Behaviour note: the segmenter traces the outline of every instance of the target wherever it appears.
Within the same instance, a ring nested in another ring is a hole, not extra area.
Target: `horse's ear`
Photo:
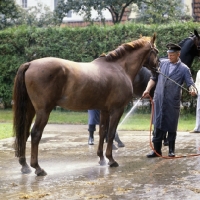
[[[154,33],[152,38],[151,39],[151,43],[154,44],[156,39],[156,33]]]
[[[200,38],[200,37],[196,29],[194,29],[194,33],[196,36],[196,37]]]

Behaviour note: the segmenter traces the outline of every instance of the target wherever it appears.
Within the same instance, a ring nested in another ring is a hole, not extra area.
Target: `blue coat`
[[[150,78],[156,82],[156,85],[153,102],[154,100],[154,114],[153,121],[154,127],[158,128],[164,131],[172,132],[176,132],[177,131],[178,121],[180,110],[180,104],[182,91],[181,87],[177,85],[170,80],[165,77],[161,74],[154,76]],[[169,67],[170,63],[168,59],[165,60],[160,63],[160,72],[164,74],[176,82],[180,85],[181,85],[185,82],[187,86],[188,87],[195,84],[194,83],[194,82],[191,75],[190,69],[179,59],[174,70],[169,74]]]
[[[88,124],[90,125],[94,125],[99,124],[100,120],[100,110],[95,109],[93,110],[88,110]]]

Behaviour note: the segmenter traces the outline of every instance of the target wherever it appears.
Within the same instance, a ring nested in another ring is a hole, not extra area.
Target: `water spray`
[[[121,125],[128,117],[138,104],[143,97],[141,97],[131,109],[126,115],[122,121],[120,123],[117,128],[117,131],[118,129]]]

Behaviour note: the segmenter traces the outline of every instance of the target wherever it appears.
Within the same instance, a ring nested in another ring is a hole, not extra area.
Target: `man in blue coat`
[[[92,110],[88,110],[88,122],[89,128],[88,126],[89,135],[88,144],[90,145],[94,145],[94,131],[96,131],[96,125],[99,124],[100,120],[100,110],[94,109]],[[121,141],[117,132],[116,131],[114,140],[118,143],[118,147],[123,147],[125,146],[123,142]],[[117,148],[113,143],[113,150],[116,150]],[[107,141],[107,138],[106,139]]]
[[[89,135],[88,144],[90,145],[94,145],[94,131],[96,131],[96,124],[99,124],[100,118],[100,110],[94,109],[92,110],[88,110],[88,127]]]
[[[148,94],[149,94],[151,89],[156,85],[154,96],[154,111],[153,122],[154,126],[153,137],[152,141],[154,145],[154,149],[158,154],[163,155],[161,150],[163,137],[167,131],[168,132],[169,152],[168,156],[173,157],[175,156],[175,142],[176,138],[178,121],[180,110],[180,106],[181,96],[182,90],[180,86],[185,82],[189,89],[189,93],[193,96],[197,95],[197,91],[193,80],[191,74],[190,70],[185,64],[181,62],[180,58],[181,47],[173,43],[169,43],[166,47],[167,47],[168,59],[162,60],[159,67],[158,72],[151,77],[147,86],[143,94],[144,98]],[[148,158],[157,157],[157,154],[153,151],[147,155]],[[173,81],[174,81],[180,85],[175,84]],[[166,78],[169,77],[170,79]]]

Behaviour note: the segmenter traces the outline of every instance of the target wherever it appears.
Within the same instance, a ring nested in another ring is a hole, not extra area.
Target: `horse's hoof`
[[[112,163],[107,163],[111,166],[109,167],[118,167],[119,165],[116,161]]]
[[[38,172],[36,169],[35,174],[38,176],[46,176],[48,174],[42,169]]]
[[[21,172],[24,174],[29,174],[33,171],[31,169],[28,165],[26,166],[25,166],[21,168]]]
[[[99,161],[100,166],[104,166],[107,165],[107,164],[105,160],[105,159]]]

